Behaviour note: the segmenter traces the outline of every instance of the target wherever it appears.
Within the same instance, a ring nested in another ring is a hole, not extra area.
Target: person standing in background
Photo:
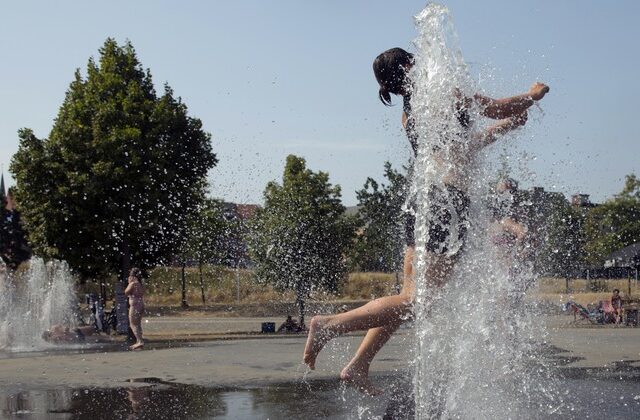
[[[144,345],[141,322],[144,314],[144,287],[142,283],[142,271],[138,268],[132,268],[128,278],[128,285],[124,292],[129,300],[129,321],[131,329],[137,341],[133,345],[129,347],[132,350],[142,349]]]

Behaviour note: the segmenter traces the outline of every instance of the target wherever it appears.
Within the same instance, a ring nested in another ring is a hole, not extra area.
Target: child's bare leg
[[[394,296],[388,296],[376,299],[356,309],[340,314],[325,316],[316,316],[311,320],[308,337],[303,356],[304,361],[311,369],[315,369],[315,359],[326,343],[338,335],[358,330],[374,329],[394,325],[399,325],[401,321],[411,314],[415,291],[415,286],[413,280],[413,269],[414,247],[409,247],[405,253],[404,264],[404,282],[402,294]],[[378,336],[374,332],[370,338],[368,332],[367,336],[371,340]],[[387,337],[379,348],[389,339]]]
[[[136,349],[144,346],[141,322],[142,318],[142,314],[137,312],[134,308],[130,308],[130,312],[129,316],[130,324],[131,329],[136,339],[136,343],[129,348]]]
[[[383,393],[369,382],[369,368],[375,356],[405,319],[398,319],[380,328],[370,329],[363,340],[354,357],[342,371],[341,378],[353,384],[360,390],[368,394],[375,395]],[[446,282],[453,266],[454,259],[432,254],[428,254],[431,260],[428,264],[425,281],[428,286],[439,287],[443,286]],[[405,257],[405,278],[405,282],[402,293],[409,295],[412,302],[415,297],[415,285],[412,260],[414,255],[413,248]]]
[[[141,324],[140,322],[136,322],[131,324],[131,328],[134,335],[136,339],[136,343],[133,345],[139,345],[143,343],[142,334],[142,329]]]
[[[495,99],[483,96],[479,94],[474,95],[475,101],[483,107],[481,112],[485,116],[494,119],[503,119],[522,114],[537,101],[542,99],[549,91],[549,87],[541,83],[535,83],[526,94],[519,95],[511,97],[499,99]]]
[[[495,142],[501,136],[508,132],[524,125],[528,118],[526,111],[521,114],[516,115],[509,118],[504,119],[489,127],[483,132],[478,135],[475,139],[477,142],[476,144],[479,149],[487,146]]]
[[[363,393],[371,395],[379,395],[383,393],[381,389],[374,387],[369,378],[369,371],[371,363],[378,352],[386,343],[397,329],[400,323],[376,328],[369,329],[354,357],[341,371],[340,378],[347,383],[353,386]]]
[[[403,319],[390,320],[389,324],[381,327],[369,329],[352,360],[344,368],[341,373],[341,379],[347,382],[366,394],[375,395],[381,394],[382,390],[374,387],[369,380],[369,368],[375,356],[402,323]],[[405,253],[403,274],[404,280],[401,295],[403,295],[412,302],[415,298],[415,285],[413,269],[413,261],[415,254],[415,247],[408,247]]]
[[[380,327],[393,323],[398,319],[403,319],[411,313],[412,303],[412,298],[402,295],[396,295],[379,298],[349,312],[333,315],[313,317],[310,323],[309,332],[303,356],[304,361],[311,369],[315,369],[315,361],[318,354],[326,343],[336,336],[353,331]]]

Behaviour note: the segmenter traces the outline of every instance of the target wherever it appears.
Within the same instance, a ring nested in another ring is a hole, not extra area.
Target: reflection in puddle
[[[36,390],[13,392],[0,392],[0,418],[15,417],[65,419],[180,419],[184,418],[259,419],[307,419],[322,418],[345,419],[378,418],[401,419],[412,417],[410,390],[411,382],[403,379],[383,378],[389,391],[387,396],[372,398],[363,396],[349,389],[345,390],[337,381],[318,381],[303,383],[272,384],[264,387],[239,389],[225,388],[209,388],[200,386],[179,384],[154,378],[131,379],[130,386],[118,388],[107,388]],[[589,417],[632,418],[640,411],[640,378],[637,371],[623,380],[589,375],[583,370],[580,374],[571,374],[559,380],[566,391],[561,407],[556,407],[545,413],[530,413],[532,417],[561,418]]]
[[[77,418],[144,419],[218,418],[222,419],[283,418],[332,418],[336,419],[381,417],[384,413],[388,398],[374,400],[360,395],[352,390],[346,390],[336,381],[318,381],[310,383],[293,383],[270,385],[262,388],[234,389],[211,388],[173,383],[153,378],[134,379],[128,387],[108,389],[61,389],[41,391],[34,390],[10,393],[0,393],[0,418],[11,417],[50,418],[73,419]],[[399,385],[390,379],[386,381],[391,389],[399,390]],[[410,384],[404,383],[404,390],[410,389]]]

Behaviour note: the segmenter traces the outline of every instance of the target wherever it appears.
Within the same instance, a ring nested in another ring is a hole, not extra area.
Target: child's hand
[[[550,90],[548,86],[542,83],[538,82],[536,82],[530,89],[528,93],[529,93],[529,95],[534,101],[538,101],[542,99],[545,95]]]

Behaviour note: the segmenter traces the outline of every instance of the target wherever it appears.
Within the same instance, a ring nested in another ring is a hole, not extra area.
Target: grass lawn
[[[229,303],[237,304],[291,302],[296,299],[292,291],[279,291],[267,284],[259,284],[255,279],[252,271],[243,269],[236,270],[225,267],[213,266],[204,266],[203,271],[203,280],[205,292],[205,306]],[[565,278],[540,278],[536,286],[529,291],[529,298],[560,305],[571,299],[583,305],[610,298],[613,289],[618,287],[624,299],[628,298],[628,288],[629,284],[627,279],[600,279],[588,281],[583,279],[570,279],[568,292]],[[402,275],[397,276],[392,273],[358,272],[348,275],[337,294],[314,293],[311,300],[322,302],[339,301],[362,301],[396,293],[397,286],[402,284]],[[146,292],[145,301],[149,306],[181,306],[181,271],[179,267],[161,267],[152,271],[149,278],[145,281]],[[198,267],[188,267],[185,272],[186,277],[187,301],[190,306],[203,306],[202,301]],[[98,291],[97,283],[89,282],[79,287],[79,294]],[[631,298],[640,300],[640,288],[635,281],[631,280]],[[112,286],[115,279],[108,279],[108,295],[112,294]]]

